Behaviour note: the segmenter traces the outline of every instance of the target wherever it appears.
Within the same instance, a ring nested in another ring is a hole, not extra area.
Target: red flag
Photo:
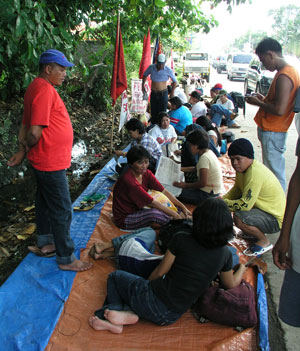
[[[142,57],[140,64],[139,73],[139,78],[142,79],[145,71],[151,63],[151,52],[150,35],[150,31],[148,28],[148,32],[147,36],[148,37],[144,36],[143,50]]]
[[[114,106],[117,98],[121,95],[123,91],[127,89],[126,67],[125,66],[123,46],[121,31],[119,20],[117,26],[117,31],[115,48],[114,61],[112,77],[111,84],[111,96],[113,101],[112,105]]]

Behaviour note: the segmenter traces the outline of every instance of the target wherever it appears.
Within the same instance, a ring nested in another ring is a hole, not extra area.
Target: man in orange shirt
[[[254,119],[258,127],[258,137],[261,143],[263,162],[276,176],[280,182],[284,190],[286,190],[285,163],[284,153],[286,149],[286,141],[288,128],[292,122],[294,115],[293,108],[297,90],[300,84],[299,74],[296,69],[288,64],[282,56],[282,48],[278,41],[271,38],[264,38],[258,45],[256,49],[256,53],[263,64],[270,71],[277,71],[266,97],[256,93],[254,96],[246,97],[246,101],[251,104],[259,106],[259,109]]]
[[[15,166],[21,163],[26,156],[32,165],[37,184],[37,190],[35,207],[36,213],[37,235],[37,246],[28,247],[31,252],[42,257],[50,257],[55,255],[59,268],[63,270],[82,271],[90,269],[92,264],[78,260],[74,255],[74,244],[70,236],[70,227],[72,216],[72,208],[65,168],[70,168],[73,139],[73,131],[69,115],[63,102],[54,86],[60,86],[65,79],[67,67],[73,66],[60,51],[51,49],[42,53],[39,63],[39,74],[28,87],[24,99],[24,110],[22,124],[19,134],[19,150],[8,162],[8,166]]]

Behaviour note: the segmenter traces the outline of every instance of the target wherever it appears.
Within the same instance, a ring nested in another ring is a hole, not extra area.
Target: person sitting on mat
[[[216,198],[209,198],[193,212],[193,221],[192,234],[178,233],[170,241],[165,255],[161,262],[151,274],[148,280],[136,275],[120,270],[115,271],[110,274],[107,281],[107,296],[101,309],[97,310],[94,316],[89,317],[89,323],[92,328],[98,331],[105,330],[118,334],[122,333],[124,325],[134,324],[138,322],[139,318],[143,318],[161,326],[172,324],[178,320],[182,314],[188,310],[196,299],[200,297],[216,276],[220,273],[220,279],[225,289],[229,289],[239,285],[246,269],[245,264],[240,264],[234,273],[232,266],[232,255],[227,245],[228,241],[233,237],[233,223],[231,214],[223,200]]]
[[[183,189],[181,193],[178,197],[178,200],[191,204],[197,205],[209,197],[219,196],[222,188],[222,172],[220,164],[214,152],[209,149],[209,137],[206,131],[198,129],[188,134],[186,140],[190,147],[190,149],[193,155],[199,155],[199,159],[196,166],[197,174],[197,181],[188,183],[186,182],[174,182],[173,185]],[[182,167],[182,171],[187,172],[192,172],[196,167]]]
[[[228,152],[232,166],[236,172],[236,178],[235,183],[231,190],[223,196],[223,198],[230,210],[234,212],[233,218],[236,226],[243,231],[243,233],[256,240],[256,243],[249,248],[243,253],[248,256],[258,256],[269,250],[273,247],[264,233],[274,233],[279,232],[282,224],[286,202],[285,194],[277,178],[265,165],[254,159],[254,151],[253,146],[250,141],[244,138],[241,138],[234,141],[229,147]]]
[[[112,207],[114,220],[116,225],[124,229],[137,229],[143,227],[154,225],[162,225],[168,223],[172,218],[176,219],[185,218],[191,215],[190,211],[168,191],[166,190],[148,169],[150,156],[149,152],[142,145],[138,145],[131,148],[127,154],[127,158],[129,169],[118,180],[113,191],[113,205]],[[164,194],[170,202],[166,207],[147,192],[150,190],[154,190]],[[176,211],[176,207],[182,211],[180,212]],[[150,207],[145,209],[145,206]],[[172,206],[175,210],[171,209]]]
[[[136,145],[141,145],[146,148],[149,153],[150,157],[149,162],[149,170],[153,173],[155,173],[157,165],[159,160],[162,155],[162,150],[160,144],[150,135],[146,131],[145,127],[141,121],[136,118],[131,118],[125,125],[125,127],[132,139],[131,146],[132,147]],[[120,156],[126,157],[127,153],[121,150],[114,150],[115,154],[119,157]],[[119,170],[119,173],[122,175],[128,168],[126,164],[122,164],[123,169]]]

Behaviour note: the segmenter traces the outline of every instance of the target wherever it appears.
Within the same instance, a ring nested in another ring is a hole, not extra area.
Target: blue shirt
[[[144,73],[143,77],[147,77],[150,73],[151,77],[151,80],[154,82],[167,82],[170,77],[172,81],[176,83],[178,81],[177,80],[172,69],[167,66],[164,66],[164,69],[162,69],[158,71],[156,65],[157,64],[153,64],[149,66]]]
[[[171,125],[173,125],[176,130],[177,131],[181,134],[183,132],[187,125],[189,125],[193,123],[192,115],[189,109],[184,106],[182,106],[175,110],[169,111],[170,121]]]

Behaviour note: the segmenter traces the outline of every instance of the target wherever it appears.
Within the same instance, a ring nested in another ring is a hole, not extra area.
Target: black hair
[[[137,145],[130,148],[130,149],[127,153],[126,157],[129,165],[132,165],[134,162],[144,160],[142,159],[146,159],[150,160],[150,156],[151,157],[148,151],[141,145]]]
[[[171,98],[170,98],[169,102],[177,107],[176,108],[176,109],[180,108],[182,106],[182,102],[179,97],[175,96]]]
[[[213,124],[210,119],[205,116],[201,116],[196,119],[196,124],[200,125],[201,126],[208,132],[209,130],[213,130],[216,133],[217,137],[217,141],[219,146],[222,146],[222,138],[220,133],[217,127],[214,125]]]
[[[170,120],[170,117],[167,112],[161,111],[163,112],[159,112],[157,116],[157,125],[161,126],[162,121],[163,117],[168,117]]]
[[[186,140],[187,142],[193,145],[197,145],[197,147],[199,150],[204,149],[208,149],[209,145],[209,137],[206,131],[204,130],[198,129],[191,132],[187,135]]]
[[[232,239],[233,235],[233,221],[230,210],[226,204],[222,199],[211,197],[202,202],[193,212],[193,221],[192,234],[196,241],[202,246],[206,248],[215,248],[224,246]]]
[[[267,37],[262,40],[259,43],[256,48],[255,52],[257,55],[266,53],[268,51],[272,51],[278,54],[282,55],[282,47],[280,43],[276,40],[272,38],[268,37]]]
[[[186,108],[190,109],[192,108],[192,104],[191,104],[187,102],[188,103],[184,103],[183,106],[188,107]]]
[[[144,134],[145,132],[145,128],[142,122],[139,120],[135,118],[131,118],[125,125],[125,128],[129,131],[133,131],[138,130],[140,134]]]
[[[51,63],[39,63],[39,73],[40,73],[44,72],[46,67],[49,66],[53,67],[56,66],[61,66],[59,65],[54,62],[49,62]]]

